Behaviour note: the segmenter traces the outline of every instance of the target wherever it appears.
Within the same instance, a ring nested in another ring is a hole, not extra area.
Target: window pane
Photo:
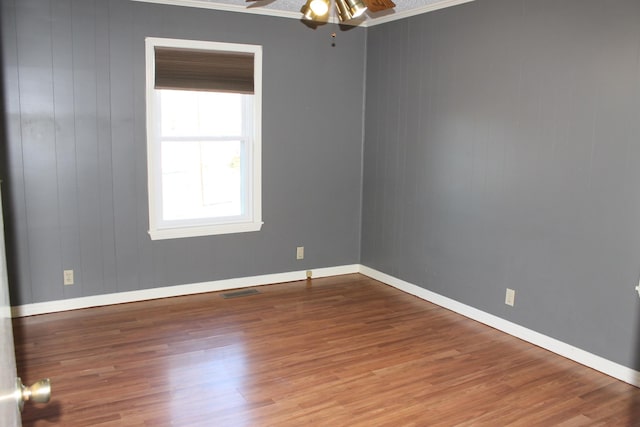
[[[243,208],[241,199],[244,167],[241,163],[242,142],[238,141],[163,141],[162,146],[162,182],[163,220],[180,220],[213,217],[217,218],[243,215]]]
[[[200,91],[159,90],[161,110],[161,132],[163,137],[180,136],[240,136],[242,132],[242,97],[249,97],[253,96],[234,93],[223,93]]]

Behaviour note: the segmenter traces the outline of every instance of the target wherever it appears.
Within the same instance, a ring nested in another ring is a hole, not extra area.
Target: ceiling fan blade
[[[394,8],[396,6],[394,2],[390,0],[363,0],[367,7],[369,11],[373,12],[377,12],[385,10]]]

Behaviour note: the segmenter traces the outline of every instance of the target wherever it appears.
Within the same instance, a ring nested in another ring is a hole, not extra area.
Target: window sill
[[[259,231],[261,229],[263,222],[248,222],[246,223],[240,223],[213,225],[209,226],[185,227],[173,228],[153,229],[148,231],[152,241],[153,240],[158,240],[171,239],[217,235]]]

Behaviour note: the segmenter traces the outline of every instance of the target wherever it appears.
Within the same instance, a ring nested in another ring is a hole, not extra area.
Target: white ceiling
[[[250,13],[301,19],[301,14],[300,10],[306,0],[259,0],[255,1],[241,0],[134,0],[137,1],[176,5],[190,7],[197,7],[246,13]],[[397,4],[394,9],[376,13],[367,12],[365,18],[352,21],[352,25],[370,26],[428,12],[469,2],[475,0],[392,0]],[[332,17],[330,22],[338,22],[336,17]]]

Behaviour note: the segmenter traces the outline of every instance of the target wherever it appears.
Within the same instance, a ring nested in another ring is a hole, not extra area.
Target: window
[[[146,38],[147,149],[149,206],[149,233],[152,240],[256,231],[261,229],[261,46],[172,39]]]

